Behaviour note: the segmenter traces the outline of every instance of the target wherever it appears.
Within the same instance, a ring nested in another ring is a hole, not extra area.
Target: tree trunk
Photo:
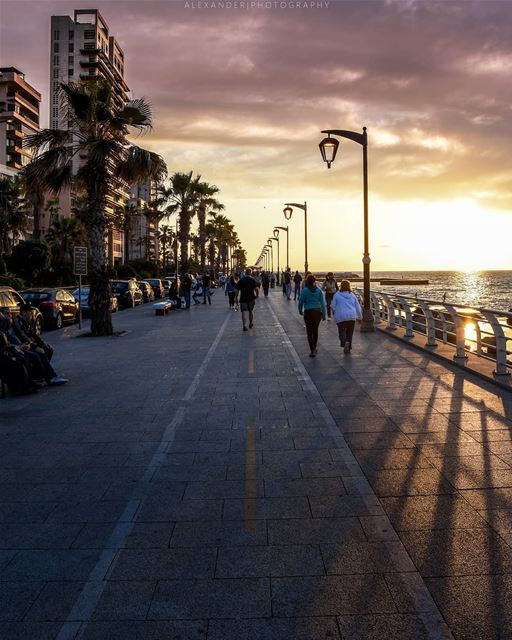
[[[93,336],[108,336],[113,335],[113,330],[110,306],[110,300],[111,290],[108,269],[108,263],[105,248],[105,225],[100,223],[98,224],[89,226],[88,233],[90,260],[89,276],[90,290],[89,298],[91,322],[91,332]]]
[[[200,206],[198,210],[198,219],[199,227],[198,231],[199,235],[200,265],[201,272],[204,273],[206,265],[206,211],[204,206]]]
[[[179,229],[180,251],[180,273],[183,277],[188,271],[188,264],[189,260],[188,249],[188,242],[190,231],[191,221],[189,212],[185,210],[180,211]]]

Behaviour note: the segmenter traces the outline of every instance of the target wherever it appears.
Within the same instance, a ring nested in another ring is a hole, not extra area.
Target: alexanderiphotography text
[[[284,10],[305,10],[328,9],[331,3],[330,0],[185,0],[184,5],[184,9],[205,10],[269,10],[273,9]]]

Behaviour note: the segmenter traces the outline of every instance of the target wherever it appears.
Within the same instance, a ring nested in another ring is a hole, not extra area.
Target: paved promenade
[[[34,396],[0,400],[0,639],[39,640],[337,640],[512,639],[512,394],[419,352],[383,334],[356,335],[353,355],[342,356],[334,323],[322,323],[318,358],[309,359],[304,328],[293,303],[284,301],[279,291],[257,302],[255,329],[243,334],[239,314],[228,310],[226,298],[217,290],[211,307],[201,306],[155,318],[148,306],[116,314],[116,328],[128,331],[123,337],[103,339],[77,338],[75,327],[47,335],[56,348],[56,368],[72,380],[66,387],[46,389]]]

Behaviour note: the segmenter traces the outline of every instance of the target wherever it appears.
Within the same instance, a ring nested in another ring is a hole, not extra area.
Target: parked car
[[[112,294],[117,299],[119,307],[134,307],[137,305],[142,303],[143,299],[143,294],[136,281],[132,279],[133,280],[117,280],[111,281]]]
[[[137,283],[142,292],[143,296],[143,303],[147,303],[155,299],[155,295],[152,287],[147,281],[142,281]]]
[[[90,290],[89,286],[82,286],[80,291],[77,287],[72,293],[72,294],[76,301],[81,303],[82,314],[87,315],[90,311],[89,300],[89,296]],[[110,309],[112,313],[117,312],[119,307],[117,298],[112,295],[110,299]],[[81,293],[81,299],[79,299],[79,293]]]
[[[143,280],[150,284],[154,292],[155,299],[163,298],[165,293],[164,290],[164,286],[161,279],[157,279],[152,278],[148,279]]]
[[[78,317],[78,303],[68,290],[61,288],[31,288],[20,292],[23,299],[39,309],[42,314],[45,327],[60,329],[66,323],[74,323]]]
[[[19,313],[21,304],[23,303],[23,299],[21,295],[11,287],[2,286],[0,289],[0,308],[9,308],[13,317]],[[43,326],[43,317],[41,311],[35,306],[32,316],[32,320],[33,326],[37,334],[40,334]]]

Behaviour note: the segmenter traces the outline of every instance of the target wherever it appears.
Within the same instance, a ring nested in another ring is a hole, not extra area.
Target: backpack
[[[10,393],[16,394],[33,393],[36,389],[31,379],[23,355],[11,349],[5,348],[0,354],[0,377],[7,386]]]

